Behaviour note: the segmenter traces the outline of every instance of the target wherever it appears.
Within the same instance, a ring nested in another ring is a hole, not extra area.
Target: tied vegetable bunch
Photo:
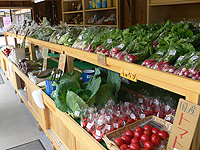
[[[54,67],[49,78],[47,78],[47,80],[52,81],[59,81],[60,80],[62,75],[63,75],[63,71],[60,69],[56,69]]]

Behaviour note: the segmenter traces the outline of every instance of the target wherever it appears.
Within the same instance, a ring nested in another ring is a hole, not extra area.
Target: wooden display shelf
[[[83,10],[79,10],[81,11],[73,11],[63,12],[63,14],[70,14],[79,13],[83,13]]]
[[[66,24],[69,26],[85,26],[82,24]]]
[[[117,9],[117,7],[107,7],[109,8],[105,8],[91,9],[87,9],[84,11],[88,12],[95,11],[100,11],[113,10]]]
[[[96,25],[89,24],[84,25],[87,26],[96,26],[109,27],[116,27],[117,29],[117,25],[102,25],[94,24]]]
[[[199,3],[200,1],[200,0],[149,0],[149,6],[154,6],[169,5],[175,5],[186,4],[190,4]]]

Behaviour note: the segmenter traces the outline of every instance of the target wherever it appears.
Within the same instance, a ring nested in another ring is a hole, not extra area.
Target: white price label
[[[88,123],[86,127],[87,128],[90,130],[94,124],[94,120],[92,123]]]
[[[172,120],[171,119],[171,116],[169,116],[165,119],[168,121]]]
[[[68,38],[68,42],[71,42],[72,41],[71,37],[69,40]]]
[[[115,115],[119,116],[120,115],[120,111],[117,111],[117,114]]]
[[[180,56],[177,60],[181,61],[182,60],[183,60],[185,56]]]
[[[101,131],[100,130],[96,130],[96,134],[97,136],[101,136]]]
[[[107,43],[112,43],[112,39],[107,39]]]
[[[120,44],[118,47],[122,49],[124,48],[125,44]]]
[[[60,75],[56,74],[56,78],[59,78],[59,76]]]
[[[89,120],[93,119],[92,118],[92,114],[89,114]]]
[[[125,106],[129,107],[129,102],[125,102]]]
[[[192,56],[194,57],[190,58],[190,60],[194,60],[198,59],[198,56]]]
[[[136,117],[135,114],[131,114],[130,117],[135,120]]]
[[[166,104],[165,109],[167,112],[170,108],[170,106],[168,105],[167,106]]]
[[[75,116],[79,116],[80,115],[80,111],[75,111],[74,114]]]
[[[142,119],[146,117],[145,114],[141,114],[140,117]]]
[[[118,123],[113,123],[114,128],[118,129]]]
[[[150,111],[150,107],[146,107],[148,108],[145,110]]]
[[[159,101],[156,99],[154,102],[155,105],[159,105]]]
[[[107,121],[110,122],[110,116],[106,116]]]
[[[83,37],[82,36],[81,34],[79,37],[79,38],[81,41]]]
[[[143,99],[142,98],[138,98],[138,102],[141,103],[143,103]]]
[[[110,131],[111,127],[111,125],[106,124],[106,129]]]
[[[176,54],[176,50],[170,50],[169,55],[175,56]]]
[[[83,124],[81,120],[81,127],[83,127]]]
[[[160,51],[156,53],[159,55],[163,55],[164,53]]]
[[[158,111],[157,116],[159,119],[159,113]]]

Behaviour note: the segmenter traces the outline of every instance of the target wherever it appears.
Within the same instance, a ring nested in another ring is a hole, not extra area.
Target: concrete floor
[[[0,69],[0,73],[4,80],[5,84],[0,84],[0,150],[4,150],[8,148],[9,148],[33,141],[37,139],[41,139],[40,140],[46,149],[47,150],[51,150],[50,141],[43,131],[39,131],[37,127],[37,122],[29,111],[25,104],[21,103],[18,95],[14,93],[14,89],[10,82],[6,79],[6,77],[3,73],[2,69]],[[0,42],[1,44],[1,39]]]

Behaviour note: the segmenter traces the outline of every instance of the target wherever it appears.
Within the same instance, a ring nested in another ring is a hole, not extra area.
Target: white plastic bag
[[[37,106],[42,109],[45,109],[44,103],[43,102],[42,91],[40,88],[39,90],[35,90],[32,92],[32,96]]]

